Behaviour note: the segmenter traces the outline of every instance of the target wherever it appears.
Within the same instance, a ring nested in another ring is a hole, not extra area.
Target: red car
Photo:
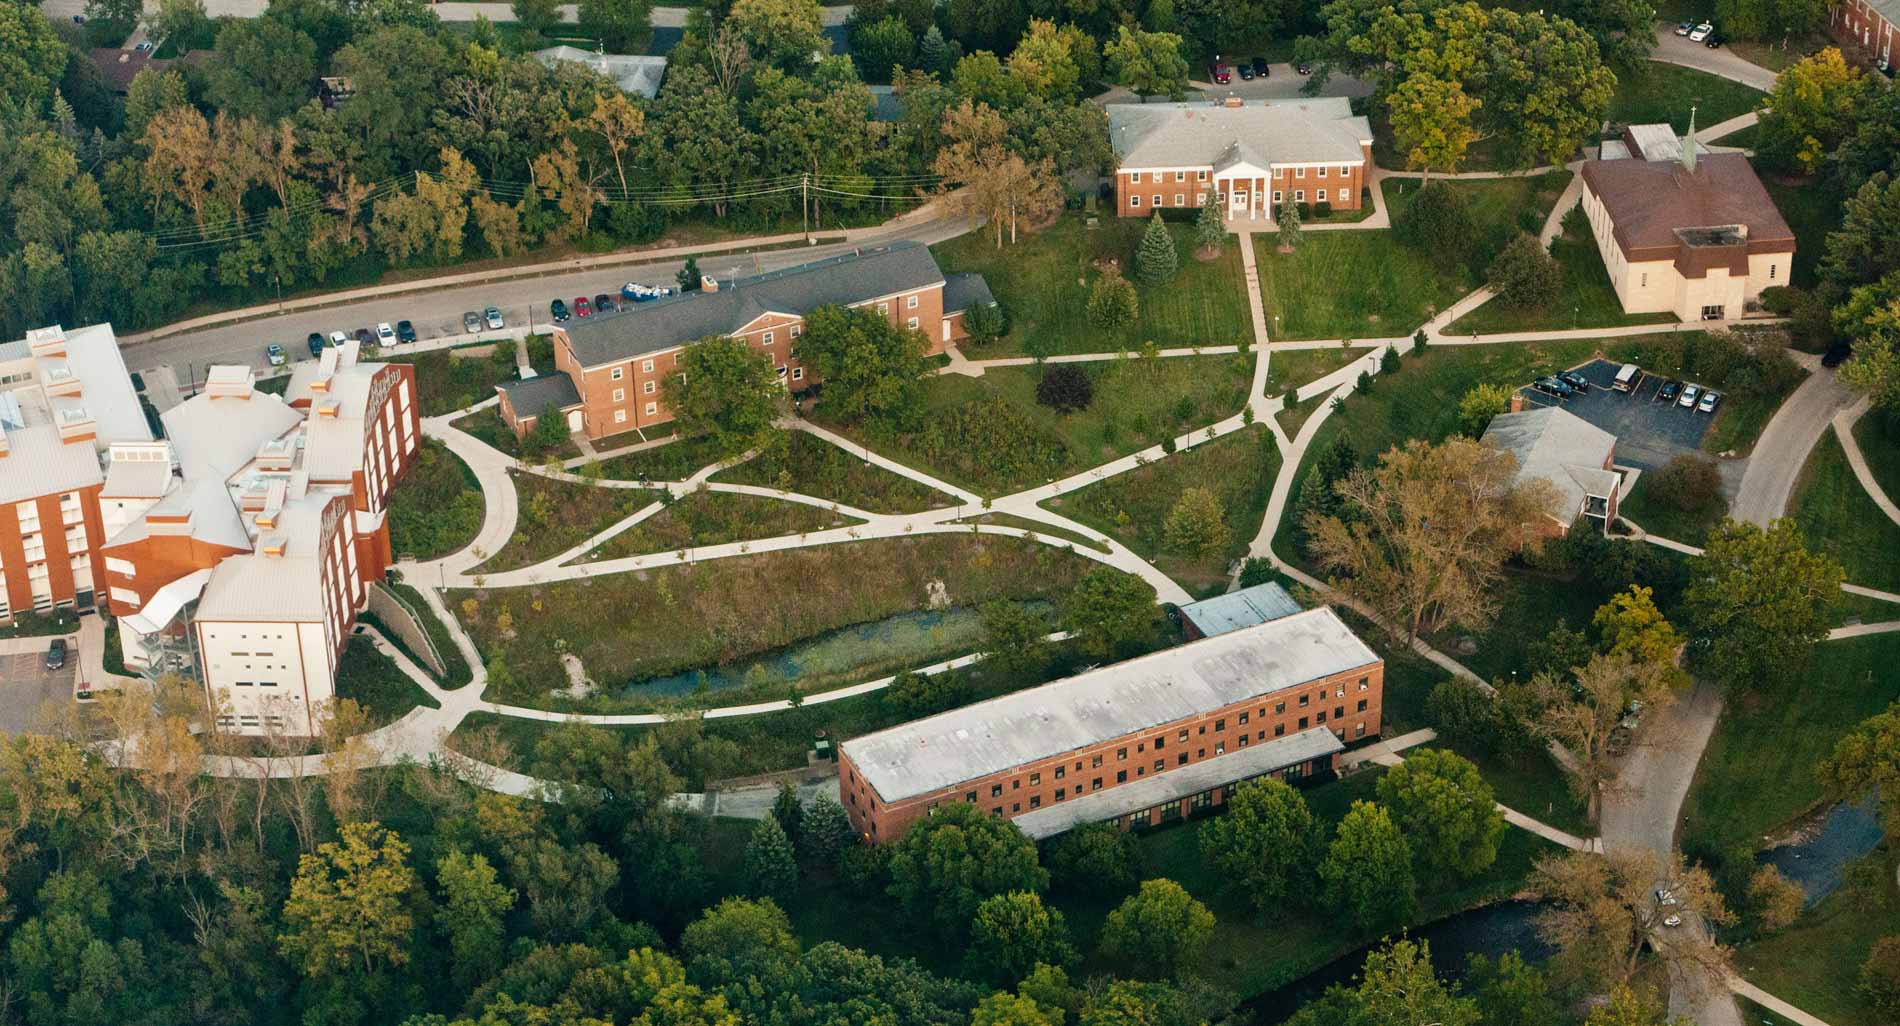
[[[1209,67],[1209,77],[1214,84],[1223,85],[1230,83],[1232,71],[1230,67],[1222,65],[1214,65]]]
[[[575,299],[574,304],[574,308],[576,316],[581,317],[586,317],[591,315],[593,311],[588,298],[584,296],[580,296]]]

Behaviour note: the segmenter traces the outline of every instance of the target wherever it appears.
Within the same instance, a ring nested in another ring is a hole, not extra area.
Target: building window
[[[1316,178],[1327,178],[1327,169],[1324,165],[1316,169]]]
[[[627,413],[624,409],[614,411],[614,423],[624,423],[627,418]]]
[[[1206,170],[1199,170],[1197,173],[1197,181],[1201,181],[1204,182],[1208,180],[1209,172]]]
[[[1066,788],[1057,788],[1055,792],[1055,800],[1059,802],[1064,801],[1066,797]]]
[[[1011,810],[1012,814],[1017,813],[1021,811],[1021,803],[1012,803]]]
[[[1769,266],[1769,274],[1768,276],[1770,280],[1775,280],[1777,275],[1777,267],[1773,262]]]
[[[1284,724],[1276,724],[1274,734],[1275,738],[1284,736],[1286,728]]]
[[[1002,788],[1000,784],[992,784],[990,791],[992,798],[999,797],[1002,792]]]
[[[877,305],[878,314],[883,315],[888,315],[889,311],[889,302],[882,302]]]
[[[1153,745],[1156,750],[1160,750],[1165,748],[1166,744],[1165,736],[1157,736],[1154,740]]]
[[[1294,199],[1296,203],[1301,203],[1305,202],[1305,190],[1301,189],[1296,189],[1294,192]]]
[[[919,299],[917,295],[913,294],[906,297],[905,304],[907,309],[916,309],[919,303]]]
[[[1249,712],[1243,711],[1238,714],[1238,723],[1245,726],[1249,721]]]
[[[1309,718],[1303,716],[1298,719],[1297,725],[1298,729],[1305,730],[1309,725]]]
[[[1294,177],[1297,179],[1304,179],[1304,167],[1296,167],[1294,170]]]
[[[612,391],[612,400],[616,403],[623,402],[625,397],[625,389],[617,388]]]
[[[1358,686],[1359,690],[1367,690],[1369,687],[1369,677],[1361,677],[1358,681]]]
[[[1173,197],[1173,204],[1178,207],[1184,205],[1184,194],[1176,193]]]
[[[907,328],[911,330],[917,330],[919,327],[919,318],[914,316],[907,318]]]
[[[973,803],[977,800],[977,792],[971,791],[966,793],[966,802]]]
[[[1100,768],[1103,763],[1103,757],[1100,755],[1094,755],[1091,760],[1091,768]]]
[[[650,402],[645,405],[645,415],[650,416],[657,415],[657,403]]]
[[[1362,722],[1356,725],[1355,730],[1355,737],[1363,737],[1366,732],[1366,724]]]
[[[1364,699],[1360,699],[1357,703],[1356,711],[1361,712],[1366,712],[1369,703]]]
[[[1640,287],[1647,287],[1647,272],[1640,272]]]
[[[802,367],[797,367],[792,369],[791,374],[791,379],[795,381],[803,380],[804,372]]]
[[[1155,171],[1151,173],[1152,181],[1157,184],[1163,181],[1163,172],[1159,171]]]
[[[1244,747],[1248,746],[1250,739],[1249,735],[1243,733],[1239,735],[1238,742],[1239,747]]]
[[[1174,180],[1177,182],[1184,182],[1186,176],[1185,171],[1181,170],[1174,171]]]
[[[1225,741],[1216,741],[1215,751],[1216,757],[1225,753]]]
[[[1177,765],[1185,765],[1188,763],[1189,759],[1188,753],[1182,751],[1177,757]]]
[[[1283,194],[1281,190],[1274,190],[1272,194],[1273,202],[1276,206],[1282,202]]]
[[[1041,800],[1039,795],[1032,795],[1029,800],[1029,807],[1033,810],[1039,808]]]
[[[642,373],[652,373],[655,368],[654,361],[649,359],[642,362]]]
[[[1217,719],[1215,723],[1214,728],[1217,732],[1224,731],[1226,725],[1226,721],[1223,717],[1222,719]]]
[[[1099,777],[1094,777],[1091,782],[1091,790],[1098,790],[1102,788],[1103,784],[1103,778]]]
[[[616,366],[611,369],[610,374],[611,380],[622,380],[625,368]]]
[[[1349,201],[1349,190],[1343,188],[1338,191],[1338,201],[1342,203]]]
[[[1327,714],[1325,710],[1320,710],[1316,716],[1316,722],[1322,724],[1327,723]]]
[[[1298,701],[1299,707],[1304,708],[1310,705],[1310,696],[1306,695],[1300,695]]]
[[[1130,206],[1137,208],[1141,206],[1141,198],[1139,194],[1130,196]]]
[[[1348,177],[1350,174],[1350,168],[1347,166],[1341,166],[1338,171],[1339,177],[1344,178]]]
[[[656,394],[657,388],[657,383],[652,380],[648,380],[643,383],[643,394],[650,395]]]
[[[1011,790],[1016,790],[1021,788],[1021,778],[1016,778],[1011,781]]]
[[[1127,770],[1118,770],[1116,776],[1116,780],[1117,784],[1126,782],[1127,778]]]
[[[775,333],[771,331],[767,331],[762,334],[761,339],[762,345],[769,346],[775,343]]]
[[[799,338],[802,333],[802,325],[794,323],[789,329],[789,336],[794,339]]]
[[[1037,786],[1041,783],[1041,774],[1038,772],[1032,772],[1029,776],[1029,783],[1032,787]]]
[[[1128,750],[1125,746],[1117,750],[1117,757],[1118,761],[1126,761],[1128,756]]]
[[[1066,767],[1062,766],[1057,766],[1054,771],[1054,779],[1064,779],[1066,770]]]

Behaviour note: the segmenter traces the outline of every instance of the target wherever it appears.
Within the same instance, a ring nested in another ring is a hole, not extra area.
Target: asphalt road
[[[462,335],[462,314],[492,305],[500,307],[509,328],[549,326],[548,303],[558,297],[571,305],[576,296],[613,293],[629,281],[670,286],[684,261],[673,260],[410,294],[214,327],[127,346],[124,354],[128,368],[137,371],[163,366],[172,366],[180,382],[203,380],[207,365],[237,363],[266,370],[265,347],[273,341],[284,345],[293,359],[309,356],[304,340],[310,332],[373,330],[377,323],[411,319],[422,341]],[[860,248],[901,240],[936,243],[962,233],[962,220],[946,218],[909,224],[855,243],[706,256],[699,261],[702,273],[723,279],[787,267]],[[400,359],[400,347],[391,354]]]
[[[1772,416],[1756,444],[1729,515],[1765,527],[1771,520],[1786,515],[1792,493],[1810,454],[1836,414],[1852,402],[1854,396],[1836,380],[1835,371],[1811,363],[1812,373]]]

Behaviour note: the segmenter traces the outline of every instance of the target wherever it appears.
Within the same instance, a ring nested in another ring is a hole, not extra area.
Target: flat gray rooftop
[[[1210,637],[1298,613],[1301,607],[1278,583],[1268,582],[1180,606],[1181,615],[1200,629],[1203,636]]]
[[[1326,727],[1316,727],[1299,733],[1243,748],[1212,759],[1206,759],[1060,803],[1012,819],[1016,826],[1032,840],[1041,840],[1089,823],[1106,821],[1220,786],[1257,777],[1345,749],[1343,743]]]
[[[1379,658],[1328,608],[1322,607],[1150,654],[843,742],[841,749],[885,802],[896,802],[1321,679],[1379,662]]]

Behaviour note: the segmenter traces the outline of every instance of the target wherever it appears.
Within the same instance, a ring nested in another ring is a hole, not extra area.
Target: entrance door
[[[579,433],[583,428],[583,414],[581,410],[574,410],[567,413],[567,425],[570,433]]]
[[[1230,187],[1230,206],[1232,210],[1237,212],[1244,211],[1248,208],[1249,193],[1238,188]]]

